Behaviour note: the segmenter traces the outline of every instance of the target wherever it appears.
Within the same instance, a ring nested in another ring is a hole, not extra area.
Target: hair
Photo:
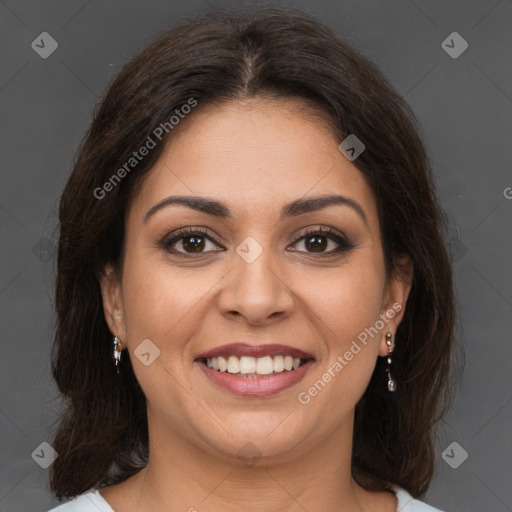
[[[66,404],[52,444],[59,455],[50,469],[50,488],[59,499],[121,482],[138,472],[148,462],[148,432],[145,396],[136,379],[128,356],[121,359],[119,376],[115,372],[112,357],[112,335],[105,320],[99,279],[107,265],[122,269],[125,218],[143,177],[152,169],[172,133],[170,129],[152,151],[113,184],[112,177],[175,111],[195,98],[198,106],[189,114],[226,103],[254,99],[283,101],[298,100],[314,107],[315,113],[328,123],[340,141],[354,133],[367,147],[353,163],[361,171],[376,197],[387,276],[402,274],[395,257],[408,254],[413,264],[412,284],[402,321],[396,331],[392,371],[399,388],[392,394],[387,389],[384,358],[378,358],[371,380],[355,410],[352,467],[353,478],[367,490],[384,490],[398,484],[416,498],[423,497],[435,472],[434,427],[451,403],[451,358],[454,341],[455,310],[451,263],[445,245],[446,220],[437,199],[431,170],[418,123],[412,111],[377,68],[339,34],[299,9],[264,8],[216,10],[184,21],[162,35],[123,67],[95,111],[91,125],[85,136],[59,203],[60,230],[56,285],[56,331],[52,355],[52,374]],[[110,190],[99,199],[96,190]]]

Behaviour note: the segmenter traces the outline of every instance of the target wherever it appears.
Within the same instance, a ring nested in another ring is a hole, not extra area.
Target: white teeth
[[[207,358],[206,363],[207,367],[222,372],[227,372],[231,374],[240,374],[248,377],[258,375],[269,375],[273,373],[280,373],[285,370],[290,371],[298,369],[304,360],[290,356],[277,355],[273,357],[269,356],[258,358],[247,356],[243,356],[239,358],[235,356]]]
[[[219,370],[222,372],[226,372],[227,370],[227,360],[223,357],[213,358],[218,360],[218,362]]]
[[[238,357],[234,356],[230,356],[228,360],[227,367],[227,369],[228,373],[232,373],[232,374],[241,372],[240,371],[240,361]]]
[[[256,373],[260,374],[261,375],[267,375],[272,373],[273,371],[273,361],[271,357],[269,356],[265,356],[267,357],[259,358],[257,359],[256,368]]]
[[[256,361],[254,357],[250,357],[242,356],[240,359],[240,373],[244,374],[255,373],[256,371]]]
[[[284,369],[284,357],[282,356],[275,356],[274,359],[273,366],[273,370],[276,372],[282,372]]]

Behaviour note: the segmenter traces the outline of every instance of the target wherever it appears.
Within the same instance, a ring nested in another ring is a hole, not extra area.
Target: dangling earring
[[[394,347],[393,336],[391,332],[386,332],[386,343],[389,349],[387,360],[388,365],[386,371],[388,377],[388,381],[387,385],[389,392],[394,392],[396,389],[396,383],[393,378],[390,371],[392,360],[391,355],[393,351]]]
[[[115,335],[113,343],[114,345],[113,359],[115,360],[116,372],[118,374],[119,374],[119,370],[118,363],[120,362],[121,358],[122,348],[122,344],[118,335]]]

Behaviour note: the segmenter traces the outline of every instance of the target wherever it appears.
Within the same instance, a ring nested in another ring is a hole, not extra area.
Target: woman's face
[[[399,280],[386,281],[380,229],[375,198],[360,171],[338,149],[340,142],[321,121],[298,115],[296,102],[264,102],[253,100],[195,112],[177,127],[160,159],[137,192],[126,219],[125,259],[120,282],[108,273],[102,282],[106,318],[113,333],[119,334],[147,399],[149,430],[190,442],[213,454],[235,455],[250,446],[259,454],[283,456],[293,448],[295,453],[312,448],[332,434],[351,432],[354,407],[367,387],[378,356],[386,355],[385,332],[396,333],[409,288]],[[168,200],[176,196],[210,202],[197,208]],[[283,366],[298,361],[302,366],[295,370],[283,370]],[[323,203],[316,198],[337,196],[343,198]],[[205,360],[205,354],[221,347],[216,356]]]

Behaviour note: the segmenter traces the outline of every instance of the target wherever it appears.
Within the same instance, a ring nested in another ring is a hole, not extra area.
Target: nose
[[[236,253],[233,258],[233,268],[223,279],[223,286],[218,300],[218,304],[222,314],[231,318],[239,318],[250,325],[259,325],[267,323],[271,320],[281,319],[290,315],[294,307],[294,300],[292,291],[286,282],[286,277],[281,267],[273,259],[268,250],[264,250],[262,254],[254,261],[248,262]]]

